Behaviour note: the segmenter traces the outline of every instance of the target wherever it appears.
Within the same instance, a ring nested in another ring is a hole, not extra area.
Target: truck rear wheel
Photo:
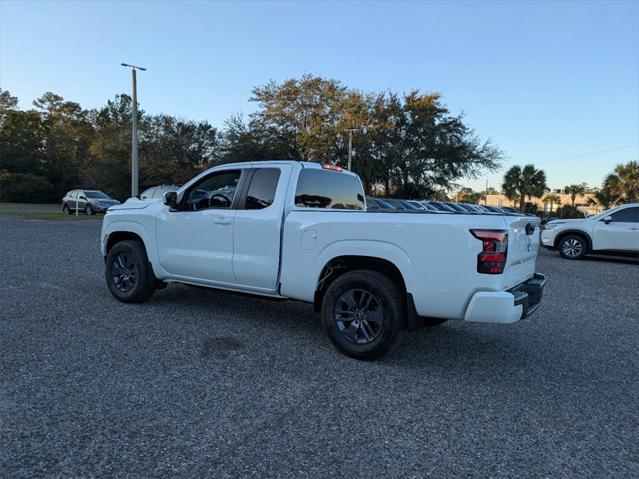
[[[323,298],[321,312],[323,326],[335,347],[345,354],[354,358],[368,360],[381,357],[399,345],[407,330],[404,295],[396,283],[386,276],[378,272],[366,270],[357,270],[340,275],[328,288]]]
[[[108,253],[106,263],[105,276],[108,287],[113,296],[120,301],[127,303],[142,302],[151,297],[155,290],[156,279],[149,270],[148,260],[144,246],[138,241],[124,240],[114,245]]]

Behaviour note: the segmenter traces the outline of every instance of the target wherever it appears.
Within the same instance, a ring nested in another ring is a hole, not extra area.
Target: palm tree
[[[615,175],[609,175],[604,182],[602,188],[598,191],[594,193],[592,197],[588,198],[587,204],[592,206],[599,205],[605,210],[611,208],[618,201],[619,197],[617,194],[612,191],[611,185],[614,181],[613,176]]]
[[[519,209],[524,212],[525,198],[542,197],[546,188],[546,176],[544,171],[536,169],[532,163],[523,167],[516,165],[512,167],[506,172],[502,186],[503,191],[508,198],[514,201],[519,201]]]
[[[560,205],[561,203],[561,198],[558,194],[552,193],[548,193],[544,199],[546,204],[547,202],[550,206],[550,212],[554,211],[553,210],[553,205]]]
[[[583,196],[585,192],[585,184],[575,184],[564,187],[564,193],[571,195],[571,205],[574,209],[575,200],[577,195]]]
[[[619,196],[619,202],[628,203],[639,202],[639,162],[635,161],[631,161],[626,164],[619,164],[615,167],[614,174],[609,175],[604,182],[612,192]]]

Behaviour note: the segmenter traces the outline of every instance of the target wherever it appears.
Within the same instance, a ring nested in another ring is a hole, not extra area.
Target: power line
[[[597,155],[616,151],[633,147],[639,145],[639,143],[632,144],[609,149],[605,150],[598,151],[586,154],[568,157],[560,159],[536,163],[540,165],[554,163],[576,159],[578,159]]]

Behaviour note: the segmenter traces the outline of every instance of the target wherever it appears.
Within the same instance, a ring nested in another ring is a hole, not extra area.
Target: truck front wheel
[[[375,271],[363,270],[356,270],[341,275],[329,286],[323,298],[321,312],[323,326],[335,347],[348,356],[366,360],[378,358],[387,353],[399,345],[407,330],[404,295],[395,282],[385,275]]]
[[[110,291],[115,298],[123,302],[130,303],[146,301],[155,291],[155,279],[149,271],[149,266],[145,248],[139,241],[125,240],[114,245],[107,255],[105,273],[106,281]]]

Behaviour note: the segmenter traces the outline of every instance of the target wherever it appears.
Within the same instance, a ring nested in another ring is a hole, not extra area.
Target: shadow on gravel
[[[603,262],[614,263],[635,265],[639,265],[639,257],[612,256],[603,255],[601,256],[587,256],[581,261]]]
[[[205,340],[202,348],[201,357],[206,358],[211,358],[226,359],[230,353],[240,350],[243,346],[242,342],[235,338],[229,337],[212,337]]]

